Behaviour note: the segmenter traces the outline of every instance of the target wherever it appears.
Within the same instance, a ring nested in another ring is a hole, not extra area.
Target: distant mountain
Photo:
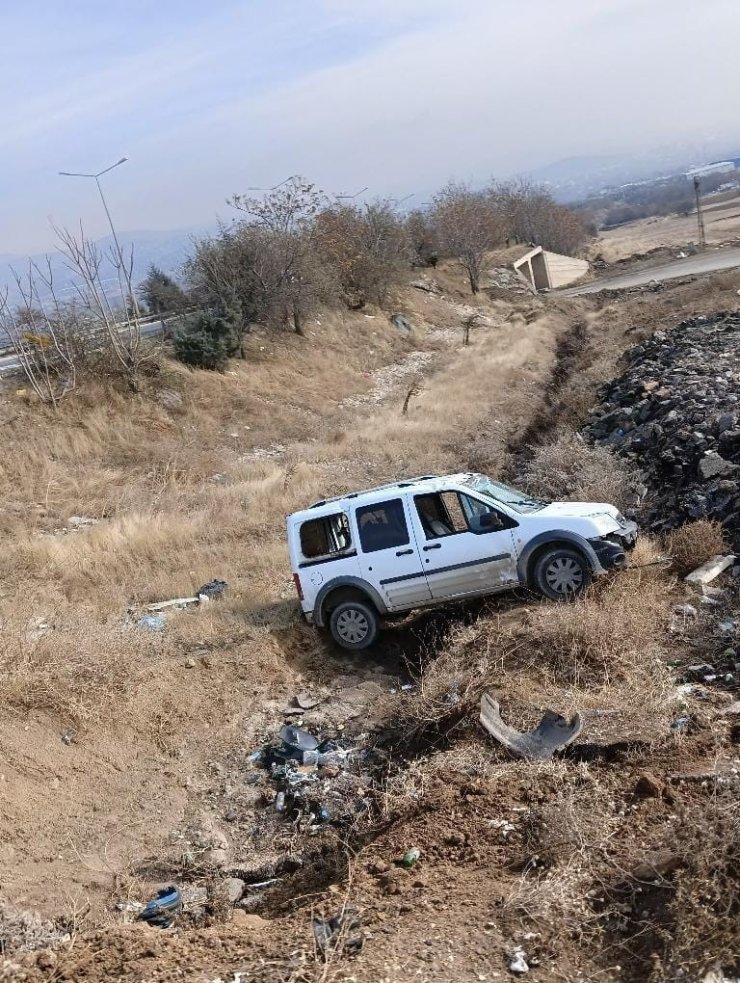
[[[156,265],[171,275],[177,276],[192,248],[192,240],[215,231],[214,226],[193,226],[171,231],[160,231],[142,230],[119,233],[119,241],[126,256],[133,247],[133,270],[135,282],[140,282],[145,276],[150,265]],[[71,273],[63,256],[58,251],[29,257],[46,269],[47,256],[51,264],[53,279],[60,297],[72,297],[77,278]],[[18,290],[13,275],[13,268],[21,275],[28,269],[29,256],[0,254],[0,291],[8,290],[10,301],[15,303],[19,298]],[[96,245],[104,255],[109,255],[114,243],[111,235],[96,240]],[[110,278],[115,274],[111,262],[105,262],[103,269],[103,278]]]
[[[629,182],[657,177],[676,166],[676,161],[669,162],[652,154],[644,156],[620,154],[612,155],[569,157],[529,172],[528,176],[538,182],[546,184],[559,201],[575,201],[597,193],[605,188]]]
[[[735,140],[708,140],[698,144],[683,144],[659,148],[652,148],[636,153],[624,154],[576,156],[565,158],[527,172],[527,176],[538,182],[546,185],[557,199],[564,202],[578,201],[605,190],[634,182],[646,181],[678,175],[695,166],[709,163],[714,160],[734,159]],[[727,146],[733,147],[733,154],[726,154]]]

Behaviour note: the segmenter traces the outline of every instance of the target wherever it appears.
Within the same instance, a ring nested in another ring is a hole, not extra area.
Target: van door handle
[[[425,545],[423,548],[424,551],[427,551],[441,548],[441,543],[435,543],[437,544],[429,545]]]
[[[396,552],[396,556],[399,557],[406,555],[410,555],[414,554],[412,549],[407,549],[405,550],[401,550]]]

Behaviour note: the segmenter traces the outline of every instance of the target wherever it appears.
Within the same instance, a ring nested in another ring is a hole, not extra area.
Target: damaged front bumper
[[[628,565],[628,552],[634,548],[638,537],[638,528],[636,522],[623,522],[618,530],[605,536],[589,541],[597,557],[599,563],[603,571],[624,567]]]

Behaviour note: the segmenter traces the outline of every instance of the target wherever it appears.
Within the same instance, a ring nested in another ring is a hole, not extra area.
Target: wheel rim
[[[342,641],[354,644],[362,642],[368,635],[370,628],[369,622],[364,613],[356,609],[349,609],[341,613],[336,620],[336,631]]]
[[[546,567],[545,578],[550,589],[559,594],[573,594],[582,588],[584,581],[584,572],[580,563],[572,557],[557,557]]]

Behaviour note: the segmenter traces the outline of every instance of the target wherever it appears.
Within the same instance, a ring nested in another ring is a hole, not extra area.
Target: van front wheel
[[[587,560],[577,549],[555,547],[543,552],[536,561],[534,572],[535,587],[546,597],[555,600],[561,600],[577,597],[587,589],[591,581],[591,571]]]
[[[379,629],[379,619],[376,611],[369,604],[356,600],[349,600],[339,604],[331,612],[329,623],[330,632],[335,642],[344,649],[357,651],[369,647],[376,639]]]

